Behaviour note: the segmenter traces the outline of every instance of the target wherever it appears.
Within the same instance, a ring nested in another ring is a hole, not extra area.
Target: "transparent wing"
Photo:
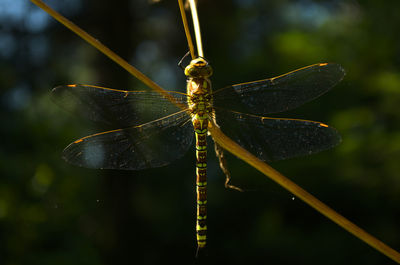
[[[97,122],[116,128],[123,128],[135,125],[139,125],[171,114],[182,110],[175,105],[170,102],[171,99],[176,103],[186,105],[186,95],[178,92],[168,92],[166,96],[156,92],[146,91],[126,91],[88,85],[69,85],[65,86],[59,86],[53,89],[52,93],[52,97],[57,104],[71,112]]]
[[[339,133],[333,128],[318,122],[304,120],[272,118],[258,116],[216,109],[216,120],[222,131],[244,148],[264,161],[268,161],[281,160],[294,157],[316,153],[328,149],[337,145],[341,140]]]
[[[214,105],[217,107],[259,115],[265,115],[269,113],[275,113],[293,109],[321,95],[341,81],[345,74],[343,69],[339,64],[321,63],[302,68],[277,77],[258,81],[233,85],[221,89],[214,92]]]
[[[191,144],[193,137],[193,129],[189,116],[186,111],[181,111],[172,115],[138,126],[104,132],[85,137],[75,141],[65,148],[63,152],[63,158],[68,162],[78,166],[93,168],[136,170],[164,166],[184,155]]]

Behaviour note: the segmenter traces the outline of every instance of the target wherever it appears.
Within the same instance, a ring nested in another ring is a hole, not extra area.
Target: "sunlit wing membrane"
[[[341,81],[345,74],[344,70],[339,64],[325,63],[321,63],[302,68],[277,77],[258,81],[233,85],[218,90],[214,92],[214,106],[222,108],[259,115],[263,115],[290,110],[295,108],[321,95]]]
[[[304,120],[271,118],[226,111],[221,109],[216,109],[216,120],[222,131],[244,148],[264,161],[272,161],[281,160],[294,157],[316,153],[330,148],[340,143],[341,138],[337,130],[322,123]]]
[[[72,143],[63,150],[63,158],[68,162],[78,166],[93,168],[136,170],[164,166],[179,158],[185,154],[192,142],[193,136],[193,127],[189,116],[186,111],[181,111],[177,113],[142,125],[129,128],[109,131],[96,134],[79,139]]]
[[[88,85],[67,85],[65,86],[59,86],[53,89],[52,93],[52,97],[57,104],[71,112],[97,122],[117,128],[123,128],[142,124],[171,114],[182,110],[171,102],[171,98],[174,102],[186,106],[186,95],[178,92],[167,92],[168,96],[162,95],[160,93],[148,91],[130,91],[118,90]]]

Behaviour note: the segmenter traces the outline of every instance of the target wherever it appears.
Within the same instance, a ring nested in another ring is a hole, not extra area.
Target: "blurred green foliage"
[[[50,89],[59,84],[83,83],[123,89],[142,89],[143,85],[32,4],[23,0],[3,0],[0,4],[0,98],[1,137],[0,154],[0,264],[10,265],[23,264],[190,264],[194,262],[195,232],[194,152],[190,151],[185,157],[166,167],[135,172],[81,169],[67,164],[60,158],[61,150],[70,142],[100,128],[61,110],[49,100]],[[296,110],[278,116],[318,120],[336,127],[344,139],[338,148],[312,156],[273,163],[274,167],[363,228],[396,249],[400,249],[400,110],[400,24],[400,1],[310,0],[283,1],[239,0],[200,1],[199,12],[206,56],[214,67],[214,88],[236,83],[271,77],[308,65],[320,62],[336,62],[342,64],[347,73],[345,79],[328,94]],[[223,188],[224,178],[211,151],[209,158],[209,249],[207,264],[391,264],[390,260],[335,225],[249,166],[229,155],[233,183],[251,191],[240,193]],[[183,73],[176,65],[187,49],[176,1],[163,1],[153,4],[146,0],[118,1],[69,0],[65,1],[47,1],[51,6],[82,27],[168,90],[184,91],[185,83]]]

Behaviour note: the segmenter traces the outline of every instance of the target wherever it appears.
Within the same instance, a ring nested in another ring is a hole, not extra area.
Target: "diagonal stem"
[[[264,174],[300,199],[313,208],[355,236],[380,252],[400,264],[400,254],[381,241],[377,239],[335,211],[312,195],[271,167],[244,149],[225,135],[214,123],[209,128],[210,133],[212,134],[213,138],[220,146],[246,162]]]
[[[142,82],[149,87],[160,93],[166,94],[164,89],[163,89],[157,84],[133,66],[112,51],[96,39],[80,28],[75,24],[51,8],[44,3],[40,0],[32,0],[30,1],[41,8],[62,24],[68,28],[72,31],[108,57],[123,68]]]

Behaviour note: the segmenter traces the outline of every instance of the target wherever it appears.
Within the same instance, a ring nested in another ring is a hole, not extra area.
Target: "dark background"
[[[144,88],[141,83],[27,0],[1,0],[0,8],[0,265],[23,264],[194,264],[195,230],[194,148],[181,159],[166,167],[133,172],[77,168],[66,163],[60,158],[62,149],[73,140],[86,135],[94,129],[91,124],[62,110],[49,99],[50,89],[59,84],[82,83],[131,90]],[[279,116],[317,120],[337,127],[344,141],[336,148],[316,155],[272,163],[272,166],[370,233],[396,249],[400,249],[400,15],[400,0],[339,1],[225,0],[200,0],[199,12],[205,55],[214,67],[213,88],[236,83],[272,77],[301,67],[320,62],[336,62],[342,64],[347,73],[345,79],[331,91],[320,98],[293,111]],[[321,215],[248,165],[232,156],[228,157],[233,183],[252,191],[241,193],[223,188],[224,177],[211,150],[209,157],[209,253],[207,264],[395,264]],[[185,91],[184,75],[176,63],[188,51],[176,1],[149,2],[144,0],[128,1],[78,0],[51,0],[47,3],[93,35],[166,89]]]

